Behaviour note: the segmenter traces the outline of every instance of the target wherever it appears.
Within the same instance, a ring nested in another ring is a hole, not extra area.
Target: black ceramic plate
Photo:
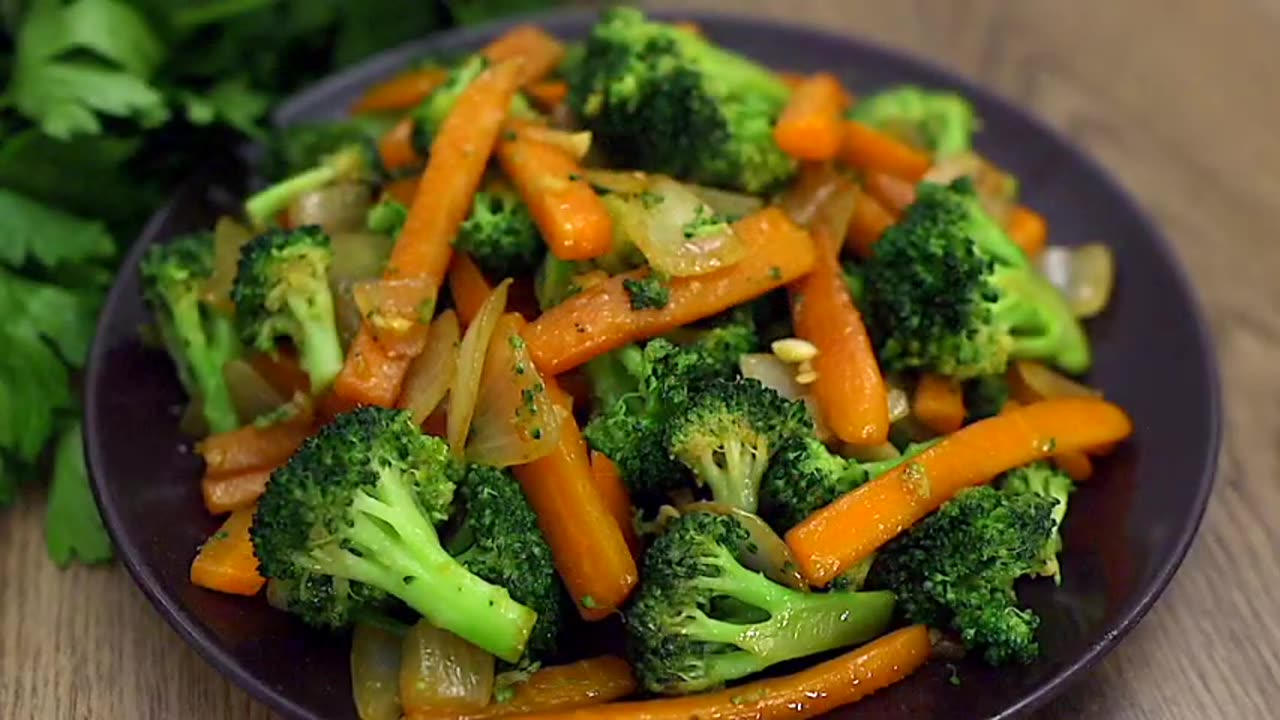
[[[1175,572],[1197,529],[1213,480],[1221,430],[1218,381],[1212,347],[1190,287],[1167,244],[1134,203],[1099,166],[1046,126],[992,94],[931,65],[855,39],[758,20],[684,14],[700,23],[712,38],[782,70],[833,70],[858,92],[901,81],[956,89],[973,99],[984,121],[978,148],[1021,179],[1027,203],[1047,215],[1055,243],[1107,242],[1114,248],[1120,276],[1111,309],[1088,325],[1097,354],[1090,380],[1133,415],[1135,439],[1101,465],[1099,475],[1076,493],[1066,528],[1063,584],[1029,583],[1023,594],[1042,616],[1043,660],[1026,667],[993,671],[975,663],[959,665],[960,686],[948,682],[949,670],[938,663],[858,706],[856,717],[868,720],[1010,717],[1038,706],[1099,660],[1145,614]],[[189,183],[152,221],[127,259],[105,306],[87,374],[87,453],[97,499],[123,561],[156,608],[205,658],[247,690],[291,718],[353,718],[346,640],[310,630],[259,600],[207,592],[188,583],[188,565],[197,547],[218,525],[202,508],[198,486],[200,465],[177,430],[177,411],[184,397],[165,355],[140,344],[138,330],[147,318],[138,293],[137,260],[147,245],[209,224],[236,196],[208,181]],[[503,29],[504,25],[439,36],[391,51],[315,86],[286,103],[276,115],[280,123],[339,116],[361,89],[427,52],[475,48]],[[547,15],[542,24],[561,37],[580,36],[593,20],[585,13]],[[855,717],[847,710],[831,717]]]

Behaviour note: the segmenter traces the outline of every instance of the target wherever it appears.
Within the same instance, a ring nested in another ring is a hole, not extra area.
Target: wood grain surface
[[[1092,674],[1037,717],[1045,719],[1260,719],[1280,716],[1280,382],[1280,85],[1280,3],[1275,0],[895,0],[766,0],[738,3],[702,1],[664,5],[739,10],[856,33],[936,59],[1029,108],[1081,143],[1128,186],[1173,239],[1208,309],[1225,379],[1227,426],[1220,479],[1199,538],[1171,588],[1144,622]],[[120,567],[58,571],[44,557],[39,497],[28,493],[17,510],[0,514],[0,719],[270,718],[270,713],[203,663],[156,614]]]

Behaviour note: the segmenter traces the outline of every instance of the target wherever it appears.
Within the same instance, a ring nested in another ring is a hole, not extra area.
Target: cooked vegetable
[[[561,62],[565,54],[565,48],[556,38],[534,25],[518,25],[484,47],[481,53],[489,62],[497,63],[517,58],[521,64],[520,85],[526,85],[542,79],[552,72]]]
[[[1018,205],[1013,208],[1006,222],[1006,230],[1010,238],[1028,257],[1035,258],[1043,252],[1047,244],[1048,229],[1045,219],[1039,214],[1023,205]]]
[[[243,343],[260,351],[274,352],[279,338],[287,338],[298,351],[300,364],[310,377],[312,393],[316,393],[328,387],[343,365],[342,349],[338,336],[328,273],[332,255],[329,237],[315,225],[291,230],[270,230],[256,237],[243,247],[231,293],[235,308],[237,330]]]
[[[617,466],[607,456],[593,449],[590,454],[590,462],[593,482],[597,491],[618,526],[633,557],[638,557],[641,547],[634,525],[633,508],[628,490],[623,482]]]
[[[521,94],[516,91],[524,77],[523,62],[516,58],[501,60],[490,60],[479,54],[467,56],[449,68],[446,81],[426,97],[411,114],[415,123],[415,144],[423,154],[434,146],[446,119],[472,84],[486,73],[500,66],[509,68],[513,85],[511,96],[502,109],[518,117],[533,119],[538,117]]]
[[[527,679],[516,686],[510,698],[505,698],[479,709],[463,712],[451,711],[419,711],[410,713],[406,720],[484,720],[512,715],[536,714],[540,717],[554,713],[567,713],[577,709],[609,702],[634,693],[636,686],[630,667],[623,659],[613,656],[600,656],[565,665],[546,667],[531,674]]]
[[[203,545],[191,565],[190,576],[192,584],[226,593],[242,595],[256,595],[266,582],[258,570],[259,563],[250,540],[250,528],[256,510],[251,506],[233,512],[218,530]]]
[[[539,109],[545,112],[549,112],[558,107],[566,100],[569,90],[568,84],[561,80],[544,80],[530,84],[524,88],[525,93],[533,103],[537,105]]]
[[[630,297],[630,306],[632,310],[659,310],[666,307],[670,299],[670,290],[659,275],[651,273],[647,276],[640,278],[629,278],[624,280],[622,284],[623,288]]]
[[[511,663],[522,656],[537,613],[511,599],[507,591],[482,580],[449,556],[441,545],[434,525],[447,518],[459,472],[444,441],[421,434],[408,412],[366,406],[337,417],[308,442],[268,482],[252,528],[253,548],[265,576],[289,583],[289,609],[311,624],[335,627],[348,625],[359,609],[382,606],[388,598],[398,598],[440,628],[448,630]]]
[[[530,358],[520,332],[526,323],[517,313],[506,313],[497,320],[483,363],[475,410],[464,453],[470,461],[496,467],[506,467],[530,462],[553,451],[559,438],[558,412],[545,382]]]
[[[867,641],[886,629],[893,613],[894,599],[892,593],[807,593],[782,586],[743,566],[736,552],[747,531],[732,517],[695,511],[675,519],[645,552],[641,586],[626,612],[630,654],[641,686],[654,693],[683,694],[716,688],[781,662]]]
[[[419,153],[414,144],[415,123],[411,117],[404,117],[378,139],[378,156],[383,167],[388,171],[394,171],[409,167],[420,161]]]
[[[672,26],[648,20],[638,9],[613,8],[594,26],[585,43],[584,56],[568,68],[569,105],[621,166],[660,172],[696,182],[759,193],[774,188],[791,176],[796,164],[775,145],[772,129],[788,98],[788,89],[773,73],[755,63]]]
[[[887,134],[855,120],[845,122],[844,137],[839,156],[846,163],[855,169],[871,172],[880,172],[914,182],[920,180],[932,165],[929,156]]]
[[[212,515],[219,515],[239,510],[253,505],[264,491],[274,467],[248,470],[228,475],[206,475],[202,478],[201,485],[202,496],[206,510]]]
[[[1089,341],[1061,294],[1036,271],[1027,258],[979,206],[970,181],[961,178],[948,186],[921,183],[918,199],[901,222],[884,233],[866,267],[866,308],[876,335],[880,360],[887,371],[926,370],[961,379],[1002,372],[1011,357],[1050,361],[1070,372],[1083,372],[1091,364]]]
[[[965,488],[988,482],[1001,472],[1047,457],[1056,451],[1085,449],[1122,440],[1132,432],[1132,423],[1124,411],[1102,399],[1066,398],[1038,403],[969,425],[916,456],[911,462],[890,471],[819,510],[788,532],[786,537],[806,578],[813,584],[822,585],[867,556]]]
[[[180,237],[166,244],[152,246],[140,263],[144,296],[154,314],[164,345],[176,367],[179,378],[193,402],[199,402],[208,428],[213,432],[225,432],[239,426],[239,419],[223,374],[224,364],[238,355],[240,350],[232,318],[201,298],[202,285],[212,277],[214,270],[214,239],[208,232]]]
[[[841,115],[847,102],[847,96],[838,79],[830,73],[818,73],[804,79],[792,89],[792,94],[774,128],[774,137],[779,148],[794,158],[809,161],[821,161],[833,159],[840,149],[844,131]]]
[[[417,105],[448,79],[448,72],[441,67],[429,66],[404,71],[367,89],[350,109],[354,114],[407,110]]]
[[[531,274],[539,264],[547,249],[528,207],[507,183],[490,181],[483,190],[476,193],[470,214],[461,225],[453,242],[455,248],[469,254],[486,273],[498,279]]]
[[[245,213],[255,228],[263,228],[272,225],[277,216],[302,195],[338,182],[371,182],[377,179],[382,170],[378,152],[367,143],[358,141],[342,147],[323,157],[318,164],[267,187],[247,199],[244,204]]]
[[[936,158],[949,156],[970,150],[979,122],[973,107],[967,100],[957,93],[937,91],[909,85],[903,85],[886,89],[861,99],[850,111],[850,117],[890,135],[914,147],[927,151]]]
[[[1074,491],[1074,484],[1068,474],[1046,462],[1036,462],[1016,468],[1005,473],[1000,477],[999,486],[1005,493],[1028,493],[1051,498],[1057,501],[1051,514],[1052,524],[1052,534],[1044,549],[1043,556],[1043,566],[1039,571],[1040,575],[1053,577],[1056,583],[1061,584],[1061,572],[1058,556],[1063,547],[1061,525],[1065,518],[1070,493]]]
[[[205,462],[206,474],[212,476],[236,475],[248,471],[275,467],[285,462],[301,445],[311,433],[314,414],[311,402],[305,395],[299,394],[282,410],[277,422],[267,423],[255,423],[229,431],[210,435],[198,442],[195,449]]]
[[[400,720],[403,714],[399,698],[399,681],[402,639],[400,635],[371,624],[362,622],[357,623],[353,632],[350,665],[353,696],[360,720]]]
[[[1115,259],[1110,248],[1098,242],[1069,248],[1056,246],[1048,247],[1037,257],[1037,264],[1048,280],[1065,295],[1073,313],[1079,318],[1091,318],[1102,312],[1109,302],[1115,279]]]
[[[950,378],[932,373],[923,373],[918,380],[912,400],[912,412],[917,420],[926,427],[941,435],[947,434],[957,431],[964,423],[966,412],[963,389],[960,383]]]
[[[505,310],[510,283],[509,279],[490,292],[467,326],[459,347],[455,376],[449,391],[447,435],[451,449],[457,457],[463,457],[478,399],[486,360],[497,325]]]
[[[417,622],[403,638],[399,679],[399,696],[402,708],[406,714],[424,710],[463,712],[484,707],[491,700],[495,683],[495,662],[493,656],[449,631],[435,627],[425,619]]]
[[[429,330],[424,352],[415,358],[408,371],[396,407],[410,411],[415,423],[421,426],[443,401],[455,378],[460,340],[460,330],[457,315],[451,310],[446,310],[436,317]]]
[[[871,257],[874,245],[888,228],[896,222],[896,218],[875,198],[860,189],[856,196],[854,213],[849,226],[845,242],[846,246],[853,254],[862,259]]]

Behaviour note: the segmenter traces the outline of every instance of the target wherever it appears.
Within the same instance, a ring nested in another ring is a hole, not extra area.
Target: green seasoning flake
[[[595,609],[597,606],[597,604],[593,597],[588,595],[581,598],[581,604],[584,608],[589,609]]]
[[[783,276],[781,269],[777,266],[772,266],[769,271],[769,277],[774,281],[781,281]]]
[[[640,280],[632,279],[623,280],[623,286],[630,297],[630,305],[633,310],[660,309],[665,308],[670,298],[670,290],[658,277],[651,275]]]

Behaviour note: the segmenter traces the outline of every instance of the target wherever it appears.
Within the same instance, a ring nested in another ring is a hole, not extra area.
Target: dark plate
[[[1214,479],[1221,425],[1217,367],[1201,312],[1169,246],[1133,201],[1096,163],[1040,122],[989,92],[932,65],[856,39],[758,20],[685,13],[683,17],[699,21],[712,38],[780,69],[836,71],[857,92],[900,81],[955,88],[974,100],[985,123],[978,147],[1021,179],[1027,202],[1047,215],[1056,243],[1107,242],[1114,248],[1119,270],[1118,290],[1108,313],[1089,324],[1097,361],[1089,380],[1132,414],[1136,438],[1103,464],[1097,477],[1077,492],[1066,528],[1063,586],[1030,582],[1023,595],[1042,615],[1043,660],[1027,667],[993,671],[975,663],[959,665],[960,686],[948,682],[950,668],[935,662],[914,677],[858,705],[856,716],[865,720],[1010,717],[1040,705],[1097,662],[1141,619],[1170,580],[1193,539]],[[165,355],[140,345],[137,329],[148,319],[138,294],[137,260],[148,244],[209,224],[236,196],[224,185],[195,179],[155,216],[127,259],[107,301],[87,372],[87,453],[95,492],[122,560],[157,609],[207,660],[247,690],[291,718],[354,718],[348,674],[348,642],[307,628],[262,602],[207,592],[188,583],[188,566],[197,547],[219,524],[203,511],[198,488],[200,465],[177,430],[177,412],[184,397]],[[425,53],[474,48],[506,27],[500,25],[439,36],[390,51],[302,92],[278,110],[279,123],[338,116],[362,88]],[[593,18],[586,13],[546,15],[541,24],[562,37],[580,36]],[[855,717],[849,710],[830,717]],[[1177,412],[1167,398],[1178,396]]]

